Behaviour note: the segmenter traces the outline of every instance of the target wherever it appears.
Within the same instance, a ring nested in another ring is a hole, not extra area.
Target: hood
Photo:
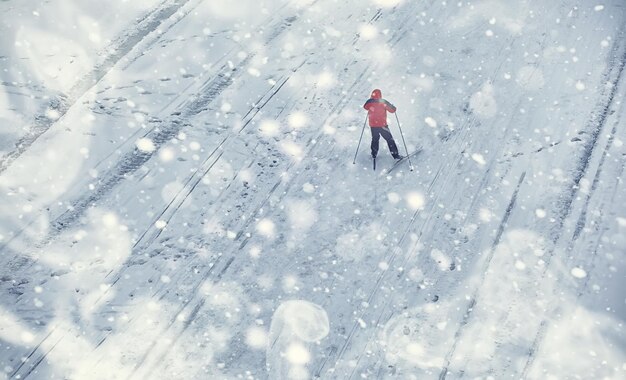
[[[371,98],[374,99],[380,99],[382,98],[382,94],[380,89],[374,89],[371,94]]]

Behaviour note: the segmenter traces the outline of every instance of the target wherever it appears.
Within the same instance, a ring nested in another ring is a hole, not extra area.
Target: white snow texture
[[[0,379],[626,379],[626,193],[624,183],[626,127],[626,8],[624,1],[392,0],[134,0],[86,1],[0,0]],[[395,167],[386,142],[381,139],[376,171],[372,167],[369,130],[363,105],[375,87],[398,109],[386,119],[402,155],[424,148]]]

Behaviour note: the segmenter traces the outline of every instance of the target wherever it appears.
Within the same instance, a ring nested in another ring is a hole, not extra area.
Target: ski
[[[387,169],[385,173],[385,174],[389,174],[390,173],[394,170],[403,162],[409,157],[413,157],[417,155],[422,152],[423,149],[420,147],[418,149],[406,156],[404,156],[400,159],[395,161],[392,165],[392,166]]]
[[[376,157],[373,157],[373,169],[375,172],[376,168]]]

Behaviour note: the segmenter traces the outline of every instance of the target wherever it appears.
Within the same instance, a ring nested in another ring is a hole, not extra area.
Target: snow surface
[[[391,0],[245,0],[226,2],[194,0],[74,1],[0,1],[0,378],[15,379],[357,379],[626,379],[626,195],[625,186],[626,7],[623,2],[477,0],[468,2]],[[389,124],[403,153],[406,149],[397,124],[400,120],[408,152],[424,146],[420,154],[387,175],[385,169],[394,162],[382,145],[376,172],[372,171],[367,130],[354,165],[352,161],[365,116],[361,106],[374,87],[399,108]]]

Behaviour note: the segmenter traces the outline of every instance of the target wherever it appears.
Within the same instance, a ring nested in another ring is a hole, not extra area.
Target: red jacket
[[[374,89],[371,94],[371,98],[364,104],[363,108],[368,111],[368,115],[369,123],[370,127],[385,127],[388,125],[387,120],[387,112],[395,113],[397,107],[394,106],[386,100],[382,98],[382,92],[378,89]]]

